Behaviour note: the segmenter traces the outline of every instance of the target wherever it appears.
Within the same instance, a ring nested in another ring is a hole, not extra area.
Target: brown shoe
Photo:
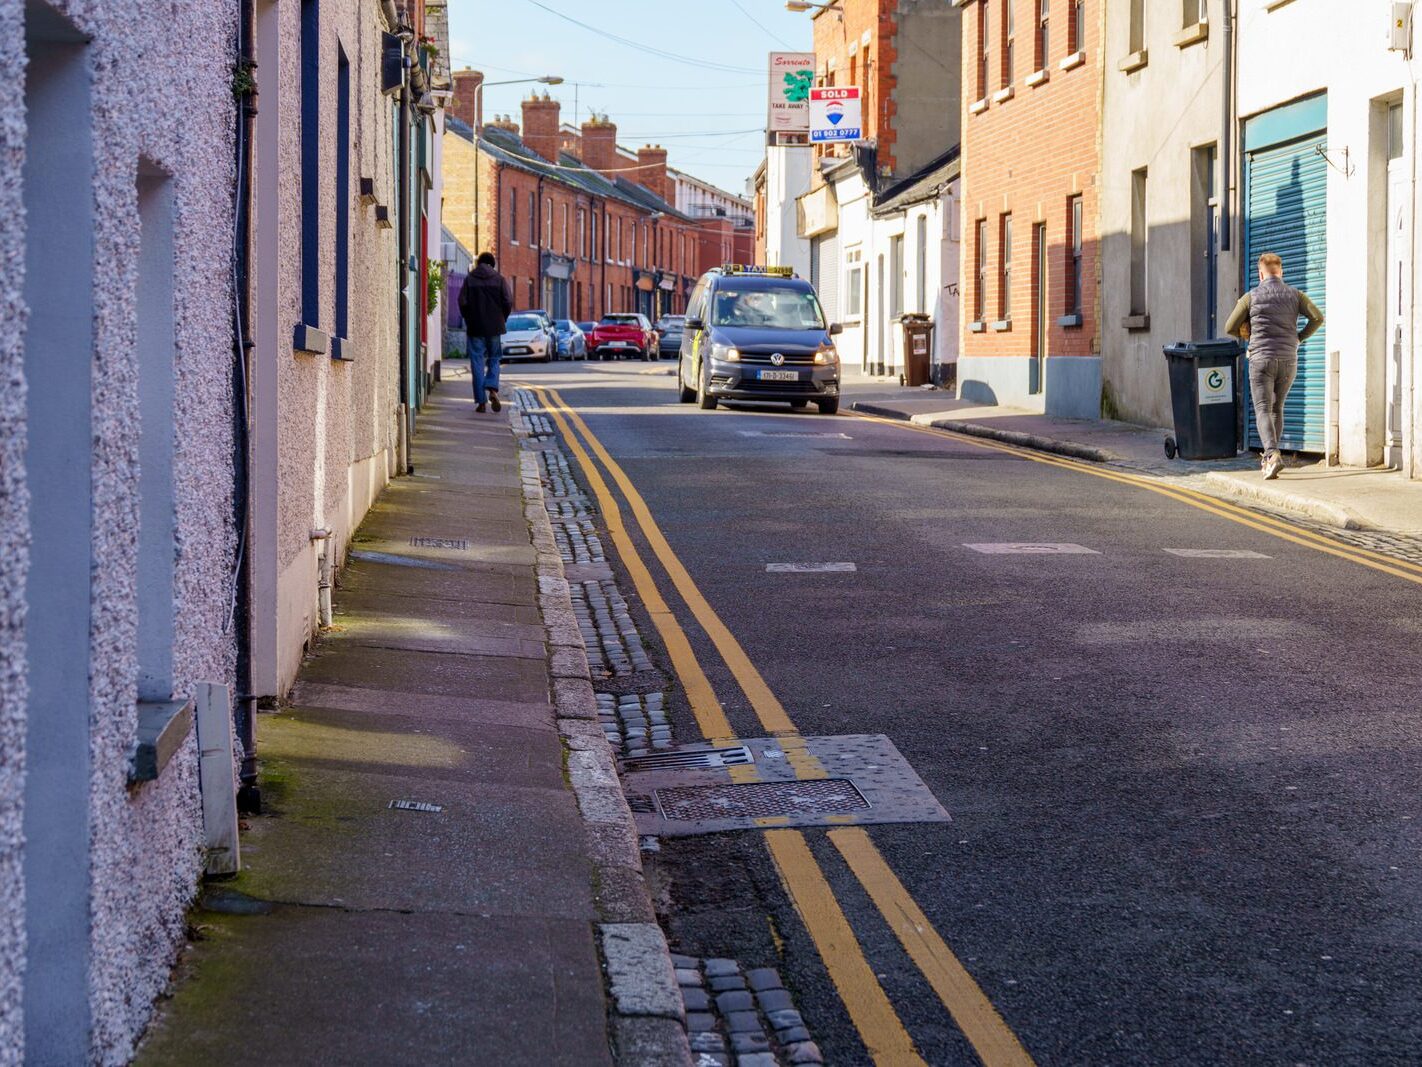
[[[482,402],[476,403],[476,412],[481,413],[486,412],[486,404]]]
[[[490,403],[493,411],[497,412],[501,411],[501,403],[497,391],[493,390],[489,390]]]

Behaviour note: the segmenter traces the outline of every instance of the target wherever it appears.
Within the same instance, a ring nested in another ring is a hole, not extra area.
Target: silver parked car
[[[516,313],[508,318],[505,331],[501,340],[502,354],[505,359],[529,359],[545,362],[551,361],[556,353],[556,335],[552,334],[540,313]]]

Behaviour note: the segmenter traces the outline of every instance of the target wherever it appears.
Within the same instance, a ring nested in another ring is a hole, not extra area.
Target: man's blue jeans
[[[477,403],[484,404],[487,400],[487,390],[498,391],[500,378],[501,344],[501,336],[482,337],[470,335],[468,339],[468,349],[471,366],[474,396]]]

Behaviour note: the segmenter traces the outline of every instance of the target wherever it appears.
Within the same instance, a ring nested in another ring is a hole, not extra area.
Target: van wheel
[[[684,369],[681,361],[679,359],[677,370],[679,394],[679,401],[682,403],[690,403],[697,399],[696,390],[685,385]]]
[[[817,401],[816,403],[818,410],[821,415],[836,415],[839,409],[839,397],[830,399]]]
[[[698,377],[698,385],[696,393],[696,399],[699,407],[703,410],[714,410],[717,406],[717,398],[710,394],[708,378],[704,371]]]

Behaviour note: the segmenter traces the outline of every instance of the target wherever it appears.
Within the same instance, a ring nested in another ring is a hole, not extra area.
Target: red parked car
[[[647,317],[638,313],[616,313],[603,316],[587,338],[588,352],[603,360],[627,357],[634,357],[649,360],[657,358],[658,337]]]

